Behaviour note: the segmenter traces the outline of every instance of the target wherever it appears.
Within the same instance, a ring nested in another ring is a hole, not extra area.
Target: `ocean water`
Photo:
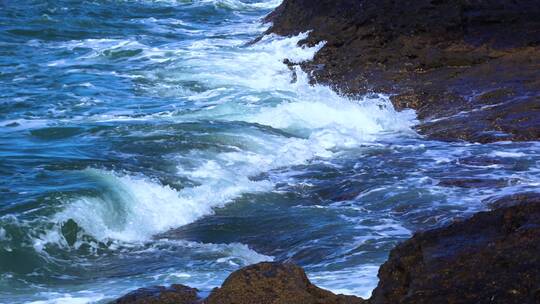
[[[308,85],[308,75],[283,64],[284,58],[297,63],[310,60],[325,42],[311,48],[296,46],[308,33],[292,37],[265,36],[260,42],[249,44],[269,27],[260,20],[281,2],[276,0],[174,0],[13,1],[0,2],[0,303],[103,303],[138,287],[183,283],[207,292],[220,284],[234,270],[259,261],[291,261],[304,267],[313,282],[332,291],[368,297],[377,283],[377,271],[394,245],[410,237],[414,231],[432,228],[485,209],[500,196],[539,189],[540,181],[540,146],[537,142],[478,144],[461,142],[451,143],[427,140],[413,130],[417,121],[413,110],[395,112],[386,95],[372,94],[352,99],[341,97],[323,85]]]

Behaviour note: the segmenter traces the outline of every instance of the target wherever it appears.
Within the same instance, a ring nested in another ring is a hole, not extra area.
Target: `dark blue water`
[[[427,141],[413,131],[415,112],[395,112],[385,95],[364,96],[353,100],[340,97],[324,86],[310,86],[304,73],[287,69],[282,60],[308,61],[322,45],[304,49],[295,45],[306,35],[288,38],[270,36],[253,45],[248,44],[268,27],[259,21],[281,1],[215,0],[185,1],[0,1],[0,303],[77,303],[104,302],[135,288],[158,284],[183,283],[207,291],[220,284],[230,272],[249,264],[267,260],[288,260],[304,266],[313,282],[337,292],[368,296],[377,282],[376,273],[391,248],[417,230],[430,228],[486,208],[497,197],[521,191],[536,191],[540,183],[540,146],[537,142],[519,143],[506,142],[486,145]]]

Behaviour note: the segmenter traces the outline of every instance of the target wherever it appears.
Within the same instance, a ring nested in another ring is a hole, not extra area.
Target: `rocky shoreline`
[[[302,69],[310,73],[313,82],[328,84],[343,94],[354,95],[376,92],[391,94],[396,109],[414,108],[420,120],[418,131],[430,138],[441,140],[464,140],[476,142],[490,142],[504,140],[523,141],[540,139],[540,17],[540,6],[537,1],[443,1],[421,0],[394,1],[388,0],[347,0],[329,1],[287,0],[265,19],[273,24],[267,32],[285,36],[311,31],[308,38],[300,43],[313,45],[326,40],[326,45],[317,53],[313,61],[302,64]]]
[[[251,304],[255,303],[266,304],[336,304],[453,303],[518,303],[523,304],[540,302],[540,227],[540,193],[507,196],[492,203],[494,210],[479,213],[466,220],[453,223],[448,226],[429,231],[416,233],[413,237],[393,249],[387,262],[382,265],[379,271],[379,283],[370,299],[365,300],[354,296],[336,295],[313,285],[300,267],[291,264],[265,262],[243,268],[230,275],[220,288],[214,289],[207,298],[200,298],[197,290],[183,285],[143,288],[124,296],[111,303],[120,304]]]
[[[429,138],[448,141],[461,140],[484,143],[498,141],[527,141],[540,139],[540,8],[537,1],[445,1],[337,0],[330,1],[287,0],[265,19],[274,23],[267,32],[287,36],[311,30],[304,44],[313,45],[321,41],[327,42],[312,62],[301,64],[303,70],[310,73],[313,82],[327,84],[346,96],[377,92],[389,93],[396,109],[412,108],[417,111],[420,122],[417,130]],[[412,303],[540,303],[540,193],[524,193],[505,197],[491,203],[492,209],[440,228],[418,233],[392,250],[387,261],[379,270],[379,282],[370,299],[334,294],[313,285],[300,267],[285,263],[262,263],[246,267],[231,274],[221,287],[213,290],[207,298],[202,298],[196,289],[181,285],[139,289],[118,299],[112,303],[182,303],[187,304],[302,303],[369,303],[373,304]]]

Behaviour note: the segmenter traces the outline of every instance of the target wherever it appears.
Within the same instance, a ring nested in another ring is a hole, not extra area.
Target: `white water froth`
[[[162,257],[177,256],[188,258],[192,261],[198,261],[202,259],[206,261],[214,259],[215,268],[194,269],[180,265],[165,269],[155,269],[133,277],[126,281],[112,283],[108,281],[97,281],[77,286],[77,290],[71,290],[67,293],[59,292],[40,292],[35,295],[36,301],[30,303],[48,304],[79,303],[99,303],[114,299],[144,285],[158,285],[185,284],[203,290],[208,290],[223,283],[225,273],[218,271],[224,268],[237,268],[265,261],[273,261],[273,257],[260,254],[252,250],[248,246],[239,243],[221,244],[202,243],[177,240],[171,240],[161,239],[132,248],[128,253],[132,256],[138,256],[142,258],[148,255],[153,256],[157,251]]]
[[[278,6],[283,0],[275,0],[259,2],[251,3],[247,3],[242,1],[236,0],[200,0],[199,3],[210,3],[217,7],[223,7],[233,9],[271,9]]]
[[[238,0],[194,0],[189,2],[196,5],[212,5],[218,8],[224,8],[236,10],[250,10],[271,9],[276,7],[281,4],[282,0],[274,0],[258,2],[251,3]],[[169,5],[179,5],[179,0],[152,0],[152,3],[163,3]],[[181,4],[182,2],[187,2],[188,1],[180,1]],[[139,0],[142,1],[149,1],[147,0]]]
[[[209,167],[200,169],[198,175],[212,176],[208,182],[199,186],[178,191],[170,187],[143,177],[117,174],[108,171],[89,169],[84,173],[106,185],[106,191],[99,197],[82,197],[69,204],[66,208],[56,216],[57,222],[63,222],[72,219],[88,233],[99,241],[105,241],[110,239],[131,242],[149,240],[154,234],[187,224],[213,212],[213,208],[222,206],[243,193],[268,190],[269,186],[266,181],[252,182],[246,178],[232,182],[228,182],[224,172]]]
[[[314,158],[333,158],[339,151],[375,141],[378,137],[388,133],[413,133],[410,128],[415,122],[414,112],[396,112],[386,96],[375,95],[353,100],[340,96],[327,87],[319,85],[309,85],[307,75],[299,69],[292,71],[283,63],[284,58],[296,63],[311,60],[324,43],[311,47],[297,47],[298,42],[307,37],[306,33],[291,38],[268,36],[256,45],[249,47],[229,47],[219,51],[202,47],[182,61],[190,70],[185,69],[168,71],[168,78],[179,80],[183,79],[205,83],[210,86],[210,90],[199,96],[191,96],[199,102],[204,102],[206,96],[223,99],[217,106],[204,108],[196,112],[173,117],[180,121],[217,120],[233,122],[242,121],[284,130],[292,136],[279,135],[249,128],[239,134],[232,134],[236,139],[248,143],[236,152],[214,153],[207,151],[194,151],[189,155],[180,155],[179,159],[186,158],[197,165],[188,167],[179,165],[179,173],[199,185],[178,190],[141,176],[134,176],[99,170],[88,170],[84,173],[105,185],[106,190],[98,197],[81,197],[68,203],[66,208],[55,217],[59,223],[72,219],[88,233],[99,241],[116,240],[131,242],[146,241],[154,235],[195,221],[214,212],[214,208],[221,207],[247,193],[272,191],[274,182],[252,178],[274,169],[303,164]],[[269,95],[281,101],[276,104],[265,103],[263,96]],[[243,98],[227,95],[228,91],[241,92]],[[296,81],[292,81],[292,72],[296,73]]]
[[[77,304],[96,303],[104,298],[104,295],[88,292],[86,296],[84,296],[84,292],[81,296],[77,295],[73,296],[74,295],[68,293],[64,294],[55,292],[50,292],[48,293],[40,293],[41,295],[51,299],[45,300],[41,300],[29,302],[27,303],[32,304]]]
[[[379,269],[379,265],[363,265],[361,266],[339,271],[327,271],[308,273],[310,279],[313,283],[322,288],[332,290],[334,293],[359,296],[366,299],[371,297],[372,290],[376,287],[378,282],[377,273]]]

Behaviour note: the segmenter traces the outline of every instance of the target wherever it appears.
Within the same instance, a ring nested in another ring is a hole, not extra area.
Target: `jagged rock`
[[[478,213],[471,218],[439,229],[418,233],[412,238],[393,249],[388,260],[379,271],[379,284],[373,293],[370,303],[376,304],[381,303],[473,303],[477,304],[488,303],[515,304],[540,303],[540,194],[529,193],[525,195],[516,195],[497,200],[496,206],[508,206],[491,211]]]
[[[537,0],[510,1],[498,0],[406,0],[402,1],[384,0],[285,0],[266,20],[274,23],[268,32],[286,36],[312,30],[308,38],[302,42],[312,45],[321,41],[328,41],[311,62],[302,64],[302,68],[311,72],[314,81],[329,84],[341,92],[354,95],[374,91],[389,93],[396,108],[415,108],[422,122],[417,129],[434,139],[449,140],[461,139],[480,142],[504,140],[532,140],[540,138],[540,17],[540,6]]]

